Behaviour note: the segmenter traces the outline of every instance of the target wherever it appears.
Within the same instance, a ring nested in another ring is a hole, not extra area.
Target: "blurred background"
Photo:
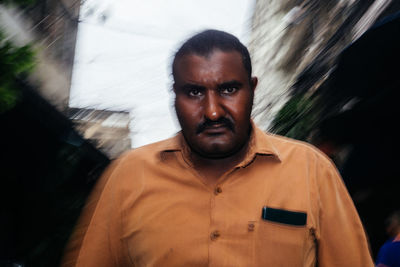
[[[253,112],[254,121],[265,130],[312,143],[332,158],[341,173],[362,220],[370,241],[373,258],[387,238],[385,219],[394,211],[400,208],[397,123],[399,112],[397,107],[400,79],[398,74],[400,58],[400,2],[392,0],[289,0],[282,1],[242,0],[195,1],[191,0],[147,1],[119,0],[0,0],[0,266],[57,266],[64,246],[88,194],[105,167],[123,152],[173,135],[180,129],[174,114],[170,63],[175,51],[186,38],[199,31],[210,28],[227,31],[238,36],[251,52],[254,74],[259,80]]]

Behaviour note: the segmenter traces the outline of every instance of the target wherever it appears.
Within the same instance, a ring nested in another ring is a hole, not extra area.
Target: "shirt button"
[[[215,195],[217,195],[221,193],[222,193],[222,188],[220,187],[216,187],[214,191]]]
[[[248,231],[254,231],[255,225],[253,222],[249,222],[248,227]]]
[[[219,236],[220,238],[220,234],[219,231],[215,230],[217,231],[213,231],[210,236],[211,240],[215,241]]]

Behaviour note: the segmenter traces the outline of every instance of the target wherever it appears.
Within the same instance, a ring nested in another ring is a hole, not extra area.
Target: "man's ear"
[[[252,77],[250,81],[250,85],[252,90],[255,91],[256,88],[258,83],[258,78],[254,76],[255,77]]]
[[[172,89],[175,94],[176,94],[176,86],[175,81],[172,86]]]

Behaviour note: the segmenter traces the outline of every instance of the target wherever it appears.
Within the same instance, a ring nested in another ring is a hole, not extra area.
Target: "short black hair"
[[[397,211],[392,212],[389,217],[385,220],[385,223],[386,227],[391,226],[389,225],[394,224],[397,226],[395,227],[400,227],[400,210],[395,210]]]
[[[172,74],[175,79],[175,66],[177,59],[183,56],[190,54],[194,54],[206,57],[210,55],[214,50],[220,50],[224,52],[236,51],[240,53],[242,58],[243,65],[248,75],[249,81],[250,83],[251,79],[252,68],[250,56],[248,49],[242,44],[238,38],[226,32],[217,30],[210,29],[201,32],[193,36],[187,40],[182,45],[175,54],[174,59],[172,65]]]

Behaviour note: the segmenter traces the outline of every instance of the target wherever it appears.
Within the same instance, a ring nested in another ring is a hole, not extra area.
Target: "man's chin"
[[[215,143],[213,144],[205,146],[200,147],[194,151],[199,155],[204,158],[215,159],[221,159],[229,157],[233,155],[237,152],[237,150],[233,148],[228,144]]]
[[[213,134],[207,134],[203,132],[192,139],[185,139],[188,141],[193,141],[191,142],[187,142],[192,151],[199,156],[203,158],[210,159],[221,159],[229,157],[233,155],[239,151],[238,146],[233,145],[238,142],[232,137],[230,130],[228,133],[212,135]]]

